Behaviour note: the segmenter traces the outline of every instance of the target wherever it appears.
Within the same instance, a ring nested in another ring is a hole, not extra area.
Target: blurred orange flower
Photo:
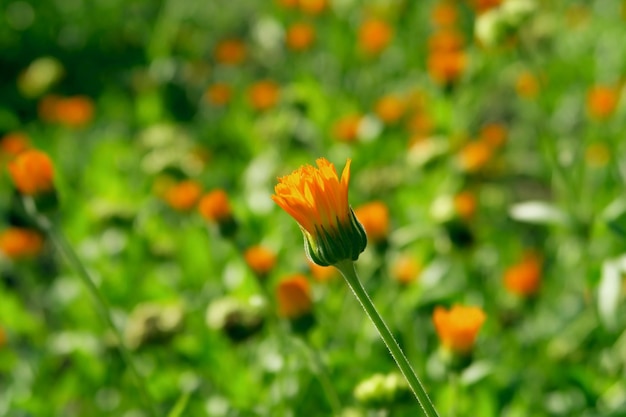
[[[165,192],[164,198],[169,205],[173,208],[180,211],[187,211],[193,208],[202,193],[202,187],[196,182],[191,180],[187,180],[178,183],[168,188]]]
[[[306,14],[313,15],[317,15],[323,12],[327,7],[327,0],[299,0],[299,5],[301,10]]]
[[[441,27],[445,27],[452,26],[456,23],[458,17],[458,13],[456,5],[452,2],[447,0],[443,0],[436,3],[432,11],[431,18],[432,22],[436,25]]]
[[[258,277],[264,278],[269,274],[276,264],[276,257],[275,253],[264,247],[259,245],[253,246],[247,249],[244,254],[244,258],[247,264]]]
[[[407,254],[403,254],[396,259],[392,267],[392,277],[401,284],[409,284],[417,280],[422,269],[420,262],[414,257]]]
[[[2,252],[8,257],[12,259],[17,259],[31,257],[39,253],[43,245],[43,238],[40,233],[33,230],[13,227],[14,228],[9,228],[0,233],[0,252]]]
[[[531,252],[527,252],[524,256],[522,261],[517,264],[510,267],[505,271],[504,278],[504,283],[507,290],[512,293],[522,296],[527,296],[536,293],[539,287],[541,277],[542,263],[541,258],[535,253]]]
[[[257,82],[250,87],[248,91],[248,97],[252,107],[259,111],[266,110],[274,106],[278,101],[280,92],[278,84],[270,80],[263,80]]]
[[[208,88],[205,93],[205,97],[208,101],[210,103],[216,106],[222,106],[226,104],[231,100],[232,90],[230,86],[224,83],[215,83]]]
[[[93,119],[94,107],[93,102],[89,97],[83,96],[75,96],[71,97],[65,98],[59,100],[56,105],[56,119],[61,124],[70,127],[80,127],[86,125]]]
[[[200,199],[198,207],[199,211],[203,218],[210,221],[219,223],[219,222],[232,218],[232,212],[227,193],[221,189],[216,189],[206,194]]]
[[[515,88],[517,93],[520,97],[528,99],[532,99],[536,97],[539,91],[539,84],[537,78],[534,74],[529,71],[522,71],[518,76],[515,84]]]
[[[428,42],[428,48],[431,53],[444,52],[455,52],[461,50],[464,45],[464,40],[462,35],[457,30],[447,28],[447,29],[439,30],[430,36]]]
[[[22,193],[28,195],[34,195],[43,192],[50,191],[53,187],[54,170],[52,162],[46,153],[34,149],[21,152],[8,166],[9,173],[16,188]]]
[[[94,109],[93,101],[88,96],[75,96],[66,98],[53,95],[48,95],[41,99],[38,105],[39,116],[43,121],[51,123],[58,123],[68,127],[77,128],[88,124],[93,119]]]
[[[333,125],[332,132],[334,137],[342,141],[347,142],[352,142],[356,140],[358,136],[358,132],[359,128],[362,118],[362,116],[358,114],[353,114],[345,116],[340,119]]]
[[[17,132],[8,133],[0,139],[0,156],[14,157],[29,148],[30,145],[28,137],[25,134]]]
[[[438,307],[434,310],[433,319],[436,331],[442,345],[453,352],[459,354],[465,354],[470,352],[474,346],[477,335],[482,325],[486,319],[485,313],[478,307],[454,305],[449,311],[442,307]]]
[[[371,18],[363,22],[358,31],[358,40],[360,48],[368,54],[377,54],[383,51],[387,47],[391,40],[393,35],[393,29],[386,21],[374,18]]]
[[[311,46],[315,39],[315,29],[311,24],[304,22],[298,22],[293,24],[287,29],[286,36],[286,42],[288,47],[293,50],[298,51],[306,50]]]
[[[483,141],[473,141],[468,143],[463,147],[458,155],[458,161],[461,169],[467,172],[475,172],[483,168],[488,163],[492,156],[493,150],[490,145]]]
[[[454,198],[454,204],[455,210],[459,217],[465,220],[471,220],[475,214],[477,205],[475,195],[469,191],[464,191],[457,194]]]
[[[354,212],[357,218],[364,228],[369,239],[373,242],[379,242],[387,238],[389,227],[389,208],[381,201],[374,201],[355,208]]]
[[[218,63],[230,65],[237,65],[242,63],[246,58],[247,52],[245,44],[240,40],[232,38],[233,39],[226,39],[219,42],[214,49],[214,56]]]
[[[619,98],[619,92],[616,88],[605,86],[594,86],[588,91],[587,100],[587,109],[590,116],[596,119],[605,119],[612,115],[616,108]]]
[[[393,95],[386,95],[378,100],[375,106],[375,112],[382,121],[388,124],[393,124],[400,120],[404,114],[406,107],[405,101],[400,97]]]
[[[406,123],[407,125],[407,130],[414,135],[424,137],[428,135],[431,131],[433,126],[433,122],[430,116],[424,111],[415,111],[408,119]]]
[[[503,0],[469,0],[470,4],[474,9],[477,13],[482,13],[487,11],[492,8],[498,7],[501,4]]]
[[[321,282],[325,282],[330,280],[339,276],[338,270],[336,268],[329,266],[321,266],[314,263],[309,260],[308,262],[312,275],[317,281]]]
[[[467,65],[467,59],[465,53],[462,51],[454,51],[448,52],[439,51],[429,54],[427,62],[427,66],[429,74],[434,81],[440,84],[450,84],[460,78]]]
[[[296,319],[310,313],[312,309],[312,302],[310,285],[307,279],[304,275],[297,274],[281,280],[277,287],[276,292],[278,307],[278,312],[280,316],[290,319]]]
[[[503,124],[497,123],[490,123],[483,126],[479,134],[480,139],[485,142],[494,149],[501,147],[505,142],[507,138],[507,128]]]

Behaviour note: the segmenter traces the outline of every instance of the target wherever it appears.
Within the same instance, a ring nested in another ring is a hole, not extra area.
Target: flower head
[[[265,278],[269,274],[276,264],[276,254],[263,246],[257,245],[249,248],[245,251],[244,256],[245,261],[255,274],[261,278]]]
[[[6,256],[12,259],[26,258],[31,257],[39,253],[43,245],[43,238],[39,233],[33,230],[12,227],[14,228],[9,228],[0,233],[0,252],[4,253]]]
[[[307,254],[312,261],[321,266],[328,266],[347,259],[356,260],[368,243],[365,232],[348,203],[348,187],[350,175],[350,160],[348,159],[340,180],[333,164],[323,158],[316,160],[317,168],[307,165],[301,167],[288,176],[281,177],[275,188],[275,194],[271,198],[297,221],[303,233]]]
[[[355,214],[370,238],[374,242],[380,242],[386,240],[389,232],[389,208],[381,201],[374,201],[360,206],[355,209]]]
[[[442,307],[437,307],[434,312],[433,319],[436,331],[443,346],[453,352],[461,354],[466,354],[473,348],[477,334],[485,320],[486,316],[482,309],[478,307],[455,305],[449,311]]]
[[[305,22],[293,23],[287,30],[286,37],[287,46],[292,50],[299,51],[305,50],[311,46],[315,39],[315,30],[313,26]]]
[[[0,139],[0,158],[6,156],[11,158],[16,156],[23,151],[27,150],[29,147],[29,139],[25,134],[17,132],[12,132],[7,134]]]
[[[360,48],[368,54],[373,55],[378,54],[384,50],[392,40],[393,34],[393,29],[386,21],[374,18],[371,18],[362,23],[358,32],[358,40]]]
[[[28,195],[33,195],[52,190],[54,173],[53,165],[48,155],[40,151],[32,149],[21,152],[8,166],[9,173],[16,188],[22,193]]]
[[[193,208],[202,193],[201,187],[197,182],[190,180],[186,180],[174,185],[165,192],[165,199],[170,206],[175,209],[181,211],[187,211]]]
[[[539,288],[541,277],[542,263],[540,257],[536,254],[532,252],[527,252],[522,261],[510,267],[505,271],[504,278],[504,283],[507,290],[512,293],[522,296],[526,296],[534,294]]]
[[[298,274],[284,279],[278,284],[276,291],[278,306],[278,311],[280,316],[291,319],[296,319],[311,312],[312,306],[312,301],[310,285],[306,277],[302,275]]]

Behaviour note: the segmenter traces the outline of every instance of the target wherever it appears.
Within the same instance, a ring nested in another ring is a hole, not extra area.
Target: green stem
[[[23,199],[24,206],[28,214],[36,221],[38,225],[48,236],[55,246],[57,250],[63,254],[67,259],[87,288],[90,294],[95,301],[98,311],[115,336],[118,342],[117,346],[122,358],[131,372],[138,390],[143,399],[146,408],[150,416],[155,417],[159,415],[157,411],[156,406],[149,394],[142,377],[135,366],[131,353],[125,345],[124,340],[120,331],[114,323],[107,301],[98,288],[91,277],[88,271],[61,230],[57,229],[51,221],[46,217],[38,213],[34,201],[28,197]]]
[[[374,325],[401,371],[418,401],[421,407],[424,416],[429,417],[438,417],[438,414],[419,379],[400,347],[369,297],[358,277],[354,267],[354,263],[350,260],[341,261],[334,265],[342,274],[359,302]]]

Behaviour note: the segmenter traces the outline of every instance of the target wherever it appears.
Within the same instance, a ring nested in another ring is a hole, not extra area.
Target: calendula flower
[[[433,316],[433,320],[437,334],[443,346],[453,352],[459,354],[466,354],[470,352],[475,344],[475,340],[480,329],[486,318],[485,312],[478,307],[455,305],[449,311],[442,307],[436,307]]]
[[[399,121],[405,113],[406,105],[405,101],[400,97],[392,95],[387,95],[378,100],[375,106],[375,112],[380,119],[387,124],[393,124]]]
[[[229,102],[232,94],[232,90],[230,86],[226,84],[222,83],[215,83],[208,88],[205,93],[205,97],[212,105],[219,106],[223,106]]]
[[[401,284],[409,284],[417,280],[422,270],[422,266],[418,260],[415,257],[408,254],[402,254],[397,258],[393,264],[391,274],[394,279]]]
[[[510,292],[522,296],[532,295],[538,290],[540,282],[542,265],[540,257],[536,254],[528,251],[524,256],[522,261],[510,267],[505,271],[504,278],[505,287]]]
[[[450,1],[445,0],[435,4],[431,14],[431,20],[435,25],[443,27],[447,27],[455,25],[457,21],[458,17],[458,13],[456,5]]]
[[[454,196],[454,206],[456,214],[463,219],[468,221],[472,219],[476,211],[477,202],[474,194],[469,191],[464,191]]]
[[[506,128],[503,124],[497,123],[489,123],[482,127],[479,135],[481,140],[482,140],[492,147],[494,149],[501,147],[506,141],[508,132]]]
[[[245,44],[241,41],[237,39],[226,39],[219,42],[216,46],[214,52],[215,59],[222,64],[235,65],[241,64],[246,58],[247,53]]]
[[[68,127],[77,128],[87,125],[93,118],[94,110],[94,105],[92,99],[86,96],[75,96],[59,99],[56,103],[55,116],[57,122]]]
[[[0,157],[6,156],[11,158],[16,156],[23,151],[29,148],[29,139],[25,134],[17,132],[12,132],[5,135],[0,140]]]
[[[301,167],[289,175],[279,178],[272,199],[297,221],[303,233],[307,255],[315,263],[322,266],[333,265],[340,261],[355,260],[366,247],[367,241],[365,232],[348,203],[348,188],[350,176],[350,159],[348,159],[340,180],[333,164],[323,158],[316,160],[317,168],[307,165]]]
[[[520,73],[517,78],[515,84],[515,88],[518,95],[523,98],[528,99],[532,99],[536,97],[539,91],[539,83],[537,77],[530,71],[527,70]]]
[[[276,292],[278,307],[278,312],[280,316],[290,319],[296,319],[311,312],[312,308],[312,301],[310,285],[307,279],[304,275],[297,274],[284,279],[279,283]]]
[[[13,228],[9,228],[0,233],[0,252],[4,253],[8,258],[15,259],[26,258],[31,257],[39,253],[43,245],[43,238],[40,233],[33,230],[14,227]]]
[[[348,142],[352,142],[357,140],[359,128],[363,118],[361,114],[351,114],[346,116],[345,116],[335,122],[332,128],[332,133],[334,137],[341,141]]]
[[[16,188],[22,193],[28,195],[33,195],[49,191],[53,189],[53,185],[54,171],[52,162],[46,153],[32,149],[20,153],[8,166],[9,173]]]
[[[303,13],[311,15],[317,15],[323,12],[327,7],[328,0],[300,0],[298,1],[300,9]]]
[[[263,246],[257,245],[249,248],[245,251],[244,256],[245,261],[255,274],[260,278],[265,278],[269,274],[276,264],[276,255],[274,252]]]
[[[599,119],[605,119],[611,116],[616,109],[619,97],[619,92],[616,88],[605,86],[594,86],[589,91],[587,95],[587,111],[592,118]]]
[[[358,34],[358,40],[360,48],[365,52],[372,55],[382,52],[389,44],[393,36],[393,29],[386,21],[374,18],[372,18],[367,20],[360,26]]]
[[[248,99],[253,108],[260,111],[269,109],[277,103],[280,95],[280,88],[276,82],[269,80],[263,80],[255,83],[248,89]]]
[[[295,51],[300,51],[305,50],[311,46],[315,39],[315,29],[311,24],[304,22],[298,22],[291,25],[287,30],[285,40],[286,38],[286,43],[289,48]]]
[[[357,207],[354,211],[357,218],[365,230],[370,240],[374,242],[379,242],[386,239],[389,231],[389,210],[386,204],[381,201],[375,201]]]
[[[194,207],[202,192],[201,186],[196,181],[186,180],[172,186],[165,193],[165,199],[170,206],[175,209],[181,211],[187,211]]]
[[[217,222],[223,221],[231,217],[232,217],[232,211],[227,193],[221,189],[215,189],[202,197],[199,203],[199,207],[198,208],[201,215],[206,219],[210,221]]]

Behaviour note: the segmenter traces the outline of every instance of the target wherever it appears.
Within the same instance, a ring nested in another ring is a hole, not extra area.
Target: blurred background
[[[418,415],[418,408],[382,342],[335,270],[308,263],[297,224],[271,200],[276,178],[325,156],[340,172],[351,157],[350,201],[368,234],[369,245],[356,264],[362,280],[443,416],[626,416],[626,319],[624,275],[626,271],[626,160],[624,80],[626,73],[626,2],[618,0],[265,0],[0,1],[0,416],[404,416]],[[35,200],[38,208],[64,233],[98,288],[143,380],[138,384],[120,353],[119,343],[80,276],[24,206],[11,165],[35,148],[48,155],[54,167],[52,189]],[[472,315],[454,314],[454,306],[472,307]]]

